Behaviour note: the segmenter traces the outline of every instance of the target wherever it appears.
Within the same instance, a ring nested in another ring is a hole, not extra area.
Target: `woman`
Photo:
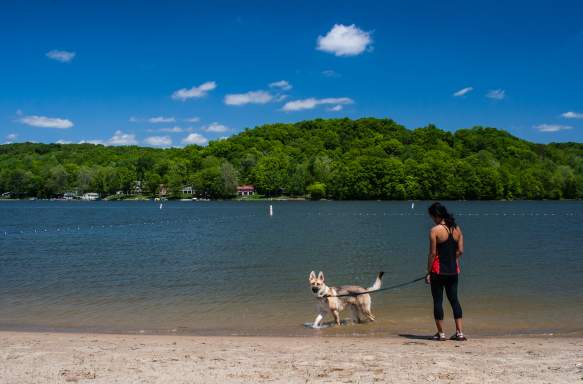
[[[432,338],[442,341],[446,340],[445,334],[443,330],[443,294],[444,288],[447,297],[452,307],[455,321],[456,333],[449,339],[461,341],[466,341],[462,328],[462,309],[457,296],[458,278],[460,271],[459,261],[464,249],[463,235],[460,228],[456,223],[454,218],[441,203],[437,202],[429,207],[428,212],[436,225],[430,231],[430,243],[427,267],[426,283],[430,284],[434,307],[434,317],[438,333]]]

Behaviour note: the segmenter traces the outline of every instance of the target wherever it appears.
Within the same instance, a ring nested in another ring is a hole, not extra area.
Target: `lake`
[[[320,330],[307,329],[303,324],[314,320],[316,303],[306,282],[310,270],[324,271],[329,285],[352,284],[371,285],[377,272],[383,269],[385,287],[424,275],[428,248],[427,234],[432,222],[426,213],[428,202],[384,202],[281,201],[165,202],[162,210],[155,202],[2,201],[0,205],[0,329],[205,334],[270,335],[338,335],[433,334],[431,291],[423,282],[373,295],[373,312],[379,320],[373,324],[352,325]],[[445,202],[463,228],[466,244],[459,290],[468,335],[551,334],[583,334],[583,201],[518,201],[514,202]],[[451,308],[445,303],[447,331],[453,332]],[[274,216],[267,214],[272,203]],[[342,317],[350,318],[348,309]]]

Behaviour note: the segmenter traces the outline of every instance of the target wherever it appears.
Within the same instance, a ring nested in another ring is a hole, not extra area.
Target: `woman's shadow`
[[[401,337],[414,340],[433,340],[433,335],[424,335],[406,334],[400,334],[397,336]]]

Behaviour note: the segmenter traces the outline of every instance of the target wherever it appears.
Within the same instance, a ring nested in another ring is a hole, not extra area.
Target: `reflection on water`
[[[167,202],[162,210],[153,202],[34,202],[0,202],[0,328],[39,329],[76,329],[101,331],[254,334],[325,334],[430,333],[433,329],[431,301],[428,287],[422,282],[398,290],[375,294],[372,307],[378,321],[373,324],[314,330],[302,326],[315,317],[315,301],[306,282],[310,270],[324,271],[329,284],[358,284],[369,287],[378,271],[385,270],[385,285],[402,282],[423,275],[427,251],[427,232],[431,223],[425,212],[429,202],[417,202],[412,210],[410,202]],[[463,257],[460,292],[468,333],[495,334],[557,332],[583,333],[583,252],[583,202],[451,202],[446,205],[456,214],[466,236],[466,253]],[[274,217],[268,217],[268,204],[274,205]],[[446,305],[446,321],[452,312]]]

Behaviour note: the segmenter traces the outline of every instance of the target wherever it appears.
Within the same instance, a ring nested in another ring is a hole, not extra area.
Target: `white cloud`
[[[7,142],[12,142],[16,140],[18,136],[18,134],[14,133],[10,133],[12,134],[8,134],[6,137]]]
[[[226,126],[217,122],[214,122],[204,128],[205,131],[215,133],[221,133],[225,132],[229,130],[229,127]]]
[[[561,125],[557,124],[541,124],[533,127],[541,132],[556,132],[564,130],[569,130],[573,128],[572,126]]]
[[[168,136],[151,136],[144,139],[145,143],[152,146],[167,147],[172,145],[172,139]]]
[[[99,140],[95,139],[96,140],[83,140],[79,141],[79,144],[87,144],[102,145],[106,145],[106,144],[103,140]]]
[[[573,112],[574,111],[570,111],[562,114],[560,115],[564,118],[571,119],[583,119],[583,113]]]
[[[340,24],[336,24],[325,36],[318,36],[317,43],[317,49],[326,52],[335,54],[337,56],[354,56],[363,53],[372,43],[371,33],[362,30],[353,25],[348,26]]]
[[[336,78],[342,76],[337,72],[333,70],[329,69],[327,70],[322,71],[322,75],[326,77],[332,78]]]
[[[139,119],[133,116],[129,118],[129,122],[136,123],[140,121]]]
[[[330,111],[337,112],[343,110],[343,106],[341,105],[336,105],[328,109]]]
[[[67,140],[59,139],[61,140],[57,140],[56,143],[59,144],[71,144],[72,142]]]
[[[60,50],[52,50],[48,52],[47,51],[46,55],[48,58],[61,62],[66,63],[70,62],[75,58],[76,54],[75,52],[66,51]]]
[[[133,145],[137,145],[138,143],[134,134],[127,134],[120,130],[117,130],[114,134],[107,142],[108,145],[115,146],[120,145],[118,146]]]
[[[74,126],[73,122],[67,119],[59,118],[53,118],[42,116],[32,115],[30,116],[24,116],[18,120],[22,123],[31,126],[45,128],[67,129]]]
[[[215,81],[209,81],[204,83],[199,86],[195,86],[189,89],[185,88],[180,89],[176,91],[172,94],[172,99],[183,101],[192,98],[200,98],[205,96],[209,91],[214,90],[217,86]]]
[[[461,97],[473,91],[473,87],[466,87],[457,91],[452,95],[456,97]]]
[[[246,93],[240,94],[227,94],[224,99],[224,103],[227,105],[231,105],[238,106],[248,104],[264,104],[269,102],[274,98],[269,92],[261,91],[251,91]]]
[[[327,98],[321,99],[311,98],[299,100],[290,101],[284,104],[282,110],[287,112],[294,111],[304,110],[308,109],[312,109],[319,105],[328,104],[345,105],[355,103],[352,99],[344,97],[339,98]]]
[[[486,97],[496,100],[501,100],[505,98],[506,97],[505,90],[500,89],[496,89],[494,90],[490,90],[486,95]]]
[[[285,80],[281,80],[279,81],[273,82],[269,84],[270,87],[280,89],[285,91],[290,90],[293,88],[291,84],[287,81]]]
[[[186,128],[178,126],[173,126],[175,127],[162,128],[158,130],[161,132],[177,133],[186,132],[190,132],[194,129],[190,127]]]
[[[174,122],[177,120],[173,117],[170,117],[158,116],[156,117],[152,117],[148,118],[148,122],[156,124],[157,123],[169,123]]]
[[[185,122],[191,122],[191,123],[195,122],[199,122],[200,120],[200,118],[198,117],[192,117],[184,119]]]
[[[182,141],[182,143],[187,145],[190,144],[204,145],[208,143],[208,139],[205,137],[197,133],[192,133],[185,137]]]

